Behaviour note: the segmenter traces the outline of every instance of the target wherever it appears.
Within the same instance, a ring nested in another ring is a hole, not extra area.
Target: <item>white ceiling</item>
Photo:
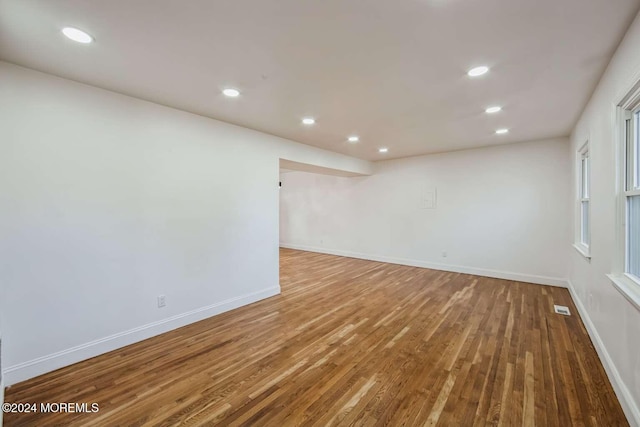
[[[4,0],[0,2],[0,59],[71,79],[368,160],[375,160],[568,135],[615,49],[640,6],[640,0],[187,0],[87,1],[83,0]],[[65,39],[59,31],[65,25],[86,30],[97,39],[90,45],[81,45]],[[465,75],[469,68],[483,63],[491,67],[490,73],[475,80]],[[237,99],[226,99],[219,90],[231,86],[243,91]],[[483,114],[484,107],[496,104],[504,106],[504,111],[494,115]],[[299,124],[302,116],[315,116],[317,123],[310,127]],[[345,139],[352,134],[360,135],[360,143],[350,145]],[[512,129],[508,135],[494,135],[499,126]],[[378,154],[377,147],[389,146],[389,154]]]

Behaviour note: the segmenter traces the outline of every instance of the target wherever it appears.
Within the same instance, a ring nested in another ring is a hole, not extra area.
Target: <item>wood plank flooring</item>
[[[89,425],[96,426],[188,425],[263,426],[315,425],[468,426],[628,426],[590,340],[566,289],[281,249],[281,295],[203,321],[13,386],[7,391],[6,402],[98,402],[98,413],[36,414],[6,414],[5,426]],[[570,306],[570,318],[553,313],[553,303]]]

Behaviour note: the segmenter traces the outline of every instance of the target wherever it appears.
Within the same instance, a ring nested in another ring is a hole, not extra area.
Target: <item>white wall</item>
[[[590,154],[592,166],[591,177],[592,190],[591,199],[592,228],[591,261],[587,260],[575,250],[571,250],[570,261],[570,280],[575,298],[583,310],[583,317],[592,334],[593,339],[612,380],[629,420],[640,427],[640,312],[616,290],[606,275],[615,271],[616,258],[616,134],[615,107],[636,82],[640,80],[640,18],[636,17],[571,135],[572,157],[588,138],[590,145]],[[573,179],[572,198],[577,198],[576,180]],[[573,161],[573,177],[577,173],[576,165]],[[578,224],[574,215],[574,230]]]
[[[0,380],[0,405],[4,404],[4,392],[5,386],[4,375],[2,375],[2,363],[0,363],[0,377],[2,377]],[[0,285],[0,314],[2,311],[2,301],[5,297],[4,296],[4,286]],[[0,427],[2,427],[3,423],[3,413],[0,413]],[[2,337],[2,321],[0,315],[0,337]],[[2,354],[3,352],[0,348],[0,359],[2,359]]]
[[[0,315],[3,327],[5,380],[7,385],[252,301],[278,293],[278,163],[280,158],[358,173],[370,173],[370,163],[282,139],[0,62],[0,279],[4,293]],[[167,307],[159,309],[155,297],[166,294]]]
[[[282,174],[280,230],[280,241],[283,246],[442,269],[566,286],[567,250],[570,240],[570,201],[569,148],[567,139],[560,139],[525,143],[379,162],[375,174],[367,177],[345,178],[298,172]],[[437,209],[420,208],[422,190],[435,187],[437,194]]]

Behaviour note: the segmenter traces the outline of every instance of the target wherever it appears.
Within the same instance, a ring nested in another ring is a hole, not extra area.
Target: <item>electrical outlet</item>
[[[158,308],[165,307],[166,305],[166,299],[165,295],[159,295],[157,298],[157,300]]]
[[[447,257],[447,252],[445,251],[442,252],[442,257],[445,258]]]

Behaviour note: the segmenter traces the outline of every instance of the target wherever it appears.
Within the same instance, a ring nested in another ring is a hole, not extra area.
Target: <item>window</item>
[[[590,161],[588,143],[583,146],[579,153],[580,157],[580,165],[579,169],[580,173],[579,194],[580,212],[580,235],[579,242],[588,250],[590,243],[590,221],[589,217],[590,179]]]
[[[640,311],[640,80],[618,104],[617,116],[619,121],[619,125],[617,133],[618,157],[617,165],[618,179],[616,190],[618,201],[617,217],[616,254],[614,258],[613,271],[608,276],[617,290]]]
[[[577,217],[576,244],[574,245],[578,251],[588,258],[590,257],[589,251],[590,241],[590,164],[589,142],[587,142],[577,151],[577,210]]]
[[[625,273],[632,279],[640,284],[640,107],[632,111],[625,111],[625,173],[624,198],[626,218],[624,234],[625,248]]]

